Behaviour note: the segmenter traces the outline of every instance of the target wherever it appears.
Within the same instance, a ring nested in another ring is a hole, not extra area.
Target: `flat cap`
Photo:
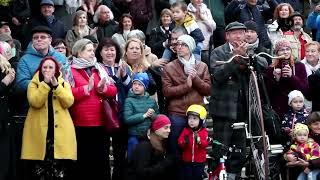
[[[241,29],[246,30],[247,29],[245,25],[239,22],[235,21],[236,22],[232,22],[227,25],[225,29],[226,32],[233,30]]]
[[[54,6],[54,4],[52,0],[42,0],[40,4],[40,6],[47,5]]]
[[[31,32],[33,36],[34,32],[35,33],[41,32],[46,33],[50,35],[52,35],[52,31],[49,27],[45,26],[37,26],[33,28]]]

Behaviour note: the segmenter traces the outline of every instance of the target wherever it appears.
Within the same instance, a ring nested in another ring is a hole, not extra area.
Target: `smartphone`
[[[283,60],[282,63],[282,68],[283,68],[287,65],[289,64],[289,60]]]

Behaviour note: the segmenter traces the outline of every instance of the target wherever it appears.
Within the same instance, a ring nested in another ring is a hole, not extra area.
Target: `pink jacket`
[[[104,115],[103,111],[102,99],[106,97],[112,97],[116,96],[117,90],[116,86],[112,84],[113,85],[108,85],[105,89],[103,93],[99,93],[97,90],[97,86],[100,80],[98,72],[95,68],[92,69],[92,73],[94,77],[94,88],[87,94],[84,89],[88,85],[89,79],[88,75],[84,69],[78,69],[72,68],[72,72],[76,86],[72,87],[72,92],[75,100],[73,106],[69,109],[75,126],[103,126],[103,121]]]

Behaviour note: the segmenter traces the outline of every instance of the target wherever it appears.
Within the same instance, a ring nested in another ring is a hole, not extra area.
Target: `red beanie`
[[[161,115],[158,115],[152,123],[151,128],[154,132],[155,131],[161,128],[166,125],[171,124],[171,123],[168,117],[165,115],[159,114]]]

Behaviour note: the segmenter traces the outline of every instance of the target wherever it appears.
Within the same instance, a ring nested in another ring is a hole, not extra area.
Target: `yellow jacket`
[[[30,107],[28,113],[24,126],[23,135],[22,146],[21,159],[38,160],[44,160],[46,149],[46,139],[48,127],[48,95],[51,88],[44,82],[39,82],[39,72],[37,72],[28,86],[27,95]],[[73,104],[74,100],[70,85],[60,76],[58,79],[58,86],[54,91],[53,89],[52,103],[54,115],[54,159],[69,159],[76,160],[77,156],[77,148],[75,130],[68,108]]]

